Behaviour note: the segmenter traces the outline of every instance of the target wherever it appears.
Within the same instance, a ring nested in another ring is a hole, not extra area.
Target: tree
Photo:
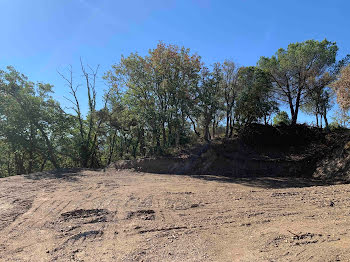
[[[272,89],[272,85],[268,74],[259,68],[255,67],[243,67],[239,69],[238,78],[238,84],[240,87],[240,92],[238,95],[237,102],[235,108],[235,115],[236,119],[239,123],[244,125],[254,122],[264,121],[265,124],[267,124],[267,120],[270,115],[277,110],[277,104],[271,94]]]
[[[350,121],[350,117],[348,111],[345,111],[340,108],[341,109],[337,110],[333,118],[333,123],[338,123],[336,124],[340,127],[349,127]]]
[[[314,114],[316,119],[316,123],[317,127],[322,127],[322,117],[324,120],[326,129],[329,129],[328,124],[327,112],[331,109],[333,105],[332,100],[332,96],[334,93],[330,87],[331,83],[335,81],[340,72],[341,69],[348,64],[350,60],[350,56],[348,54],[346,57],[329,66],[325,68],[325,72],[320,76],[315,75],[310,77],[307,81],[307,86],[306,90],[304,103],[301,105],[301,109],[305,112],[309,114]]]
[[[33,83],[12,67],[0,71],[0,155],[0,176],[27,173],[63,167],[80,167],[97,168],[106,166],[119,159],[126,159],[172,153],[188,143],[203,138],[208,141],[222,134],[227,138],[231,137],[235,125],[242,126],[252,123],[269,123],[272,116],[278,112],[278,101],[286,102],[289,106],[291,121],[286,112],[279,112],[274,119],[274,124],[287,123],[296,124],[299,110],[315,115],[317,124],[324,120],[328,128],[327,114],[332,105],[332,94],[330,86],[334,89],[342,112],[339,121],[343,126],[349,123],[349,117],[346,113],[350,108],[350,70],[349,65],[350,55],[335,63],[335,57],[338,51],[336,44],[326,40],[320,41],[310,40],[305,42],[290,44],[286,50],[281,49],[271,58],[262,57],[256,67],[238,67],[234,62],[227,60],[208,67],[203,64],[200,56],[191,53],[189,49],[160,42],[144,56],[134,53],[122,58],[104,76],[108,89],[100,102],[97,95],[98,67],[94,69],[80,61],[82,77],[80,83],[74,79],[72,67],[68,68],[68,74],[60,74],[68,85],[70,96],[66,98],[72,103],[70,110],[64,111],[54,98],[52,85],[43,83]],[[87,97],[87,104],[83,105],[77,96],[81,88]]]
[[[190,56],[190,50],[183,47],[179,47],[175,45],[165,45],[164,43],[160,42],[155,50],[150,50],[150,56],[149,58],[152,70],[152,78],[155,85],[155,93],[158,99],[158,107],[160,108],[161,118],[163,147],[167,144],[166,129],[166,124],[170,133],[168,137],[168,144],[172,144],[171,140],[173,140],[176,147],[180,144],[180,138],[185,132],[186,118],[190,115],[192,104],[191,90],[196,86],[199,79],[199,74],[201,67],[200,57],[195,54]]]
[[[338,48],[336,44],[325,39],[322,41],[310,40],[300,43],[295,43],[289,44],[286,50],[282,48],[277,51],[275,55],[270,58],[265,57],[261,57],[258,63],[259,67],[265,70],[269,73],[274,84],[275,90],[281,101],[286,102],[289,106],[292,119],[291,124],[296,124],[298,115],[299,109],[305,98],[306,90],[308,86],[307,83],[310,78],[319,78],[324,74],[328,67],[335,63]]]
[[[202,124],[204,133],[203,136],[206,141],[211,140],[210,129],[210,125],[214,119],[220,108],[221,101],[222,95],[221,91],[220,84],[222,77],[220,69],[220,64],[216,63],[213,67],[212,73],[209,68],[203,67],[201,73],[201,77],[200,82],[196,88],[195,95],[196,99],[194,100],[197,114],[202,120]]]
[[[188,125],[186,120],[190,118],[196,131],[195,111],[196,111],[193,101],[195,99],[197,84],[199,80],[199,74],[202,65],[199,56],[195,54],[191,55],[190,50],[183,47],[179,47],[175,45],[166,45],[160,42],[155,49],[149,50],[149,55],[143,57],[137,54],[132,54],[126,58],[122,57],[120,62],[112,67],[112,69],[105,75],[105,79],[117,86],[123,91],[123,103],[126,110],[125,114],[137,120],[140,137],[140,151],[148,142],[151,155],[156,152],[160,153],[169,146],[173,146],[178,147],[186,138]],[[132,114],[126,113],[127,111],[132,112]]]
[[[326,127],[328,130],[328,125],[327,112],[331,109],[332,105],[331,100],[331,92],[327,86],[333,81],[333,77],[327,72],[317,79],[313,77],[308,80],[307,85],[307,89],[304,98],[304,102],[301,106],[301,109],[306,113],[315,115],[316,121],[316,127],[322,126],[322,117],[325,121]],[[318,120],[320,116],[320,121]]]
[[[36,91],[34,88],[34,83],[28,82],[26,77],[18,72],[12,67],[8,67],[8,72],[2,71],[1,74],[1,86],[0,86],[2,95],[13,100],[14,103],[18,106],[17,109],[33,129],[34,128],[39,131],[46,144],[46,149],[51,162],[55,168],[59,167],[51,138],[49,134],[49,123],[50,125],[49,107],[53,107],[57,106],[47,95],[51,90],[52,86],[39,83]]]
[[[284,125],[288,125],[290,124],[290,120],[288,115],[287,112],[283,111],[279,111],[273,119],[273,125],[275,126]]]
[[[17,71],[13,67],[9,67],[5,70],[0,72],[0,134],[1,140],[7,144],[7,149],[8,163],[12,162],[10,158],[14,158],[14,171],[10,171],[11,168],[9,163],[8,170],[8,174],[15,172],[21,174],[43,169],[46,163],[48,159],[54,168],[59,168],[61,160],[61,149],[60,142],[66,131],[69,127],[69,119],[60,106],[51,96],[52,90],[52,85],[40,83],[35,84],[32,82],[28,81],[27,77]],[[41,167],[37,162],[42,161]]]
[[[226,60],[221,66],[221,70],[222,74],[221,79],[221,86],[223,90],[224,103],[223,107],[226,115],[226,122],[225,137],[227,138],[232,136],[233,127],[234,123],[234,108],[237,98],[239,91],[238,81],[238,77],[239,67],[232,61]]]
[[[336,94],[337,98],[337,103],[338,103],[340,107],[344,112],[349,110],[350,108],[350,65],[348,65],[341,70],[339,77],[336,81],[331,84]]]
[[[78,89],[80,85],[75,85],[73,81],[73,75],[72,66],[68,70],[69,74],[66,76],[59,72],[60,75],[65,81],[70,90],[70,94],[72,98],[65,98],[73,104],[71,108],[75,113],[75,125],[77,128],[72,133],[74,145],[78,152],[79,158],[80,166],[85,167],[92,167],[97,168],[102,166],[102,165],[98,150],[99,146],[99,141],[102,130],[106,122],[110,118],[107,106],[110,96],[110,92],[114,89],[111,89],[105,94],[102,109],[98,110],[96,108],[96,84],[99,66],[94,69],[88,66],[88,71],[80,59],[81,70],[85,84],[85,88],[88,101],[88,113],[85,119],[82,113],[80,103],[77,94]]]

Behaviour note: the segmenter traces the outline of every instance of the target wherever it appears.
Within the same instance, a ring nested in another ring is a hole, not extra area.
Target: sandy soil
[[[294,179],[261,177],[232,179],[210,176],[201,176],[195,177],[176,175],[165,175],[108,170],[106,172],[88,171],[10,177],[0,180],[0,261],[7,261],[350,261],[350,185],[315,186],[313,182]]]

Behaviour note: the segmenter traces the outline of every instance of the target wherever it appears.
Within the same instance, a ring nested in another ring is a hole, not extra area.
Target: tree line
[[[285,49],[281,48],[271,57],[261,57],[255,66],[241,66],[229,60],[206,67],[199,55],[191,53],[190,49],[161,42],[145,56],[133,53],[126,57],[122,56],[119,62],[115,64],[104,74],[103,79],[108,87],[103,96],[102,102],[97,100],[96,85],[98,78],[98,68],[92,68],[81,63],[80,73],[84,76],[81,82],[75,82],[73,68],[69,68],[68,73],[59,73],[66,83],[69,91],[65,97],[72,105],[67,111],[54,97],[52,85],[44,83],[34,83],[10,66],[0,72],[0,168],[0,176],[28,173],[56,168],[73,167],[102,168],[117,160],[168,154],[181,147],[199,140],[209,141],[219,135],[230,139],[240,128],[253,123],[270,124],[274,116],[276,123],[296,125],[300,110],[315,116],[317,127],[323,124],[328,128],[328,113],[331,108],[334,93],[344,116],[350,107],[350,68],[348,64],[349,56],[337,61],[338,48],[335,42],[309,40],[301,43],[292,43]],[[87,98],[87,105],[83,105],[78,96],[78,92],[83,90]],[[290,121],[287,114],[279,111],[280,105],[287,105],[290,111]],[[88,113],[84,114],[82,109],[88,107]]]

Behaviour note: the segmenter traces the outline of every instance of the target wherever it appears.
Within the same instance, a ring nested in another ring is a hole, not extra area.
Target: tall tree
[[[324,119],[327,130],[328,128],[328,123],[327,112],[331,109],[332,105],[331,100],[331,91],[328,87],[330,83],[334,80],[333,76],[327,72],[322,75],[322,76],[317,78],[313,77],[308,80],[307,85],[307,91],[304,98],[304,102],[301,107],[303,111],[309,114],[313,114],[316,119],[316,127],[322,127],[322,118]]]
[[[291,123],[296,125],[299,109],[304,99],[306,92],[308,79],[312,77],[317,78],[322,76],[330,65],[334,65],[338,49],[336,43],[325,40],[322,41],[310,40],[303,42],[289,44],[286,50],[282,48],[278,50],[276,54],[270,58],[265,57],[261,57],[258,63],[259,67],[269,72],[273,82],[274,82],[276,92],[282,102],[286,102],[289,106],[292,119]]]
[[[272,92],[272,84],[270,80],[269,75],[264,71],[259,68],[255,67],[243,67],[239,69],[238,78],[238,84],[241,90],[238,96],[237,101],[235,108],[235,115],[236,119],[240,124],[244,125],[249,124],[253,122],[258,122],[262,121],[266,124],[269,117],[272,113],[276,112],[278,108],[276,102],[271,94]]]
[[[220,64],[216,63],[213,67],[212,71],[205,67],[202,68],[200,82],[197,86],[195,91],[196,103],[195,103],[197,114],[202,120],[202,124],[204,132],[204,139],[208,141],[211,139],[210,130],[210,126],[220,108],[222,96],[222,90],[220,85],[222,78]]]
[[[224,108],[226,116],[226,122],[225,137],[227,138],[232,136],[233,127],[234,123],[234,113],[233,109],[236,102],[239,91],[238,79],[238,75],[239,67],[232,61],[226,60],[222,65],[222,72],[221,85],[223,90],[224,104]]]
[[[73,80],[73,72],[71,66],[68,70],[68,75],[65,75],[59,72],[60,75],[65,81],[70,90],[71,98],[67,97],[65,98],[73,104],[71,108],[75,113],[75,125],[77,126],[77,130],[73,130],[74,144],[77,149],[79,157],[80,166],[85,167],[100,167],[101,163],[98,154],[98,140],[103,124],[107,121],[108,117],[106,114],[108,114],[107,105],[109,97],[109,92],[106,93],[103,103],[103,107],[100,111],[96,109],[97,100],[96,99],[96,84],[99,66],[94,69],[89,66],[86,68],[80,59],[81,70],[87,98],[88,98],[88,113],[86,117],[83,115],[80,102],[77,94],[80,84],[75,84]]]
[[[105,79],[120,87],[123,91],[123,95],[127,101],[127,109],[135,112],[134,117],[138,119],[144,124],[140,125],[140,137],[144,138],[146,133],[151,135],[152,139],[152,151],[159,153],[163,149],[169,146],[178,146],[181,141],[181,137],[186,134],[187,118],[191,118],[193,111],[193,94],[199,78],[199,72],[201,68],[200,58],[197,54],[191,55],[189,49],[183,48],[173,45],[166,45],[160,42],[155,49],[150,50],[148,56],[142,57],[137,54],[132,54],[125,58],[123,56],[119,64],[114,65],[110,71],[105,75]]]
[[[52,91],[52,86],[48,84],[38,83],[38,84],[28,81],[27,77],[17,71],[12,67],[8,67],[6,71],[0,71],[0,98],[2,106],[0,108],[2,134],[12,146],[13,150],[19,149],[23,149],[22,154],[15,153],[16,163],[20,162],[18,169],[19,173],[23,173],[25,169],[23,165],[23,152],[28,152],[29,160],[27,171],[32,172],[35,155],[40,155],[44,160],[44,166],[47,158],[55,168],[60,168],[60,162],[58,156],[60,149],[57,141],[62,137],[62,133],[67,126],[65,125],[66,121],[66,116],[60,106],[50,95]]]

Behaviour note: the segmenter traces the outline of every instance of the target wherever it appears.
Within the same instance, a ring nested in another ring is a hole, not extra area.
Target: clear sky
[[[169,43],[184,46],[199,54],[207,64],[226,59],[232,59],[242,66],[255,65],[260,56],[271,56],[281,47],[287,47],[288,43],[310,39],[336,41],[340,49],[340,57],[350,53],[350,21],[349,16],[350,2],[345,0],[192,0],[126,0],[0,0],[0,22],[1,26],[0,57],[0,68],[13,64],[16,69],[29,76],[30,80],[47,82],[55,85],[56,98],[65,105],[69,104],[62,98],[68,91],[56,70],[62,71],[69,64],[73,65],[79,78],[79,57],[92,66],[101,65],[101,75],[120,59],[121,55],[136,51],[143,55],[147,53],[148,49],[154,48],[159,40]],[[101,95],[105,87],[100,80],[97,92]],[[302,115],[301,122],[307,119]]]

